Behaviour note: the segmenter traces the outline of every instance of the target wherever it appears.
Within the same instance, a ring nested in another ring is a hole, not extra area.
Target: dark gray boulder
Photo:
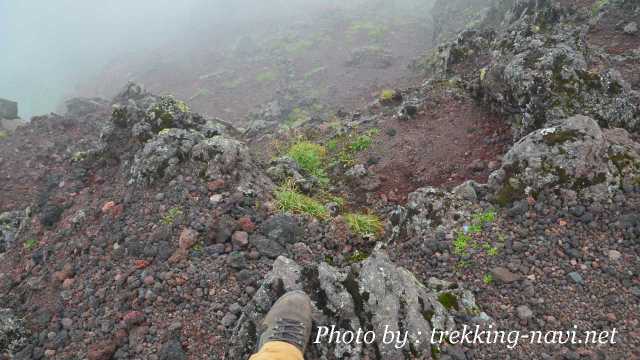
[[[0,99],[0,119],[14,119],[18,118],[18,104],[19,103],[1,98]]]
[[[590,118],[578,115],[570,118],[553,122],[547,127],[534,131],[515,143],[505,156],[501,168],[491,174],[488,185],[494,192],[496,201],[502,205],[545,191],[556,190],[577,192],[584,196],[603,199],[613,192],[637,181],[640,175],[640,145],[634,142],[624,129],[601,129],[597,122]]]

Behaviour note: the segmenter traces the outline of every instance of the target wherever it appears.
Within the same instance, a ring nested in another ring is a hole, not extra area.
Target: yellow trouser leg
[[[303,360],[303,353],[296,347],[288,343],[280,341],[270,341],[265,343],[259,351],[255,354],[251,356],[249,360]]]

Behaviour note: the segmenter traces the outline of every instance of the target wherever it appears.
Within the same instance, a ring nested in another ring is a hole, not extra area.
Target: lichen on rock
[[[580,192],[585,196],[602,198],[619,187],[629,178],[638,176],[638,161],[640,154],[637,147],[624,129],[601,129],[597,122],[590,118],[578,115],[567,119],[556,121],[551,126],[532,132],[516,143],[505,156],[502,167],[493,174],[489,185],[494,191],[496,201],[507,203],[522,197],[561,188]]]

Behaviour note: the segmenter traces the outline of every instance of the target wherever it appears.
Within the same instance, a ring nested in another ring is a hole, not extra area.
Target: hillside
[[[151,65],[143,59],[114,65],[87,82],[87,96],[67,102],[66,113],[36,117],[0,141],[0,359],[245,359],[255,350],[257,324],[275,300],[287,290],[304,289],[314,301],[314,324],[383,332],[385,325],[410,333],[410,345],[400,349],[379,340],[370,344],[311,344],[304,359],[640,359],[640,103],[640,4],[631,0],[511,0],[435,1],[430,16],[420,13],[375,22],[327,9],[322,17],[291,27],[292,33],[271,32],[225,44],[227,50],[192,54],[197,66],[177,57]],[[513,349],[503,344],[429,344],[416,334],[460,328],[465,325],[526,332],[540,330],[617,331],[616,344],[539,344],[522,341]],[[132,71],[139,82],[127,82]]]

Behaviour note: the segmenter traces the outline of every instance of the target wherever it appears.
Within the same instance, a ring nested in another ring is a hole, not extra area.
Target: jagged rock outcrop
[[[7,356],[12,357],[16,351],[21,349],[27,341],[28,333],[24,326],[23,322],[19,319],[11,309],[5,309],[0,309],[0,357]]]
[[[0,119],[14,119],[18,118],[18,103],[16,102],[0,98]]]
[[[406,216],[405,227],[408,235],[414,237],[418,237],[427,241],[435,239],[439,233],[444,232],[456,226],[462,224],[469,219],[472,206],[472,201],[466,200],[464,195],[460,195],[454,192],[448,192],[439,188],[427,187],[417,189],[417,190],[409,194],[406,206]]]
[[[288,291],[301,289],[310,294],[313,302],[314,331],[312,335],[312,342],[318,337],[318,326],[335,326],[335,331],[372,331],[376,333],[375,341],[369,344],[359,343],[330,343],[326,337],[317,344],[311,343],[305,356],[306,360],[321,359],[377,359],[382,360],[409,359],[422,356],[431,356],[432,351],[447,351],[446,346],[441,349],[432,348],[428,339],[433,329],[450,330],[455,328],[459,318],[481,323],[491,320],[476,305],[472,292],[432,278],[425,287],[409,271],[393,264],[383,250],[376,248],[370,257],[361,262],[345,268],[336,268],[326,263],[302,265],[283,257],[277,258],[270,273],[266,277],[251,302],[246,305],[233,331],[228,358],[237,359],[247,358],[254,350],[260,321],[278,297]],[[401,348],[391,344],[383,344],[382,339],[386,327],[387,331],[408,332],[407,343]]]
[[[150,94],[139,85],[130,82],[121,93],[114,98],[112,120],[101,137],[103,142],[97,154],[106,154],[122,160],[132,184],[148,185],[160,180],[169,181],[179,175],[195,177],[211,180],[223,181],[227,184],[233,184],[236,190],[246,193],[263,193],[272,187],[271,182],[253,160],[245,144],[226,135],[228,124],[205,118],[190,111],[186,104],[169,96],[159,97]]]
[[[610,68],[600,69],[595,58],[607,58],[588,46],[585,39],[589,26],[584,14],[550,1],[506,0],[496,2],[496,9],[486,21],[495,23],[496,14],[503,14],[499,29],[495,30],[487,26],[479,26],[480,30],[468,30],[461,33],[455,41],[439,48],[438,54],[433,59],[434,71],[446,77],[461,76],[470,90],[480,99],[511,119],[516,140],[533,130],[545,127],[553,120],[579,114],[588,115],[604,126],[621,127],[631,131],[640,130],[640,97],[630,87],[616,70]]]
[[[25,218],[25,212],[21,211],[12,211],[8,212],[0,213],[0,254],[6,251],[7,248],[11,246],[14,242],[19,232],[23,222]]]
[[[613,190],[629,187],[638,186],[640,178],[640,146],[632,140],[624,129],[601,129],[594,119],[578,115],[565,120],[556,121],[549,127],[534,131],[516,143],[505,156],[502,167],[491,175],[488,186],[495,191],[495,201],[504,205],[518,199],[544,191],[572,191],[579,192],[584,196],[604,198]]]

